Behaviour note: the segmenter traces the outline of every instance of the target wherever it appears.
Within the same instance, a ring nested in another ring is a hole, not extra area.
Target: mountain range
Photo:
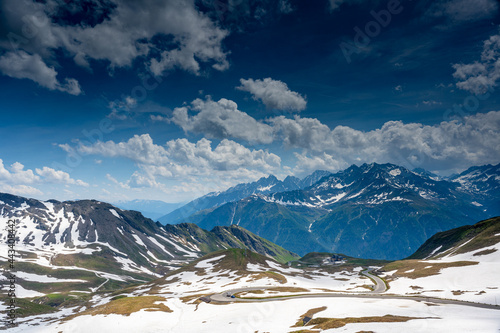
[[[330,174],[330,172],[319,170],[302,179],[291,176],[286,177],[282,182],[273,175],[259,179],[258,181],[250,183],[239,184],[225,191],[219,192],[213,192],[196,199],[181,207],[159,218],[158,221],[164,224],[172,224],[177,223],[196,212],[206,209],[217,207],[229,202],[233,202],[245,198],[254,194],[262,194],[262,195],[280,192],[302,189],[312,185],[322,178]]]
[[[0,223],[6,226],[8,220],[16,220],[16,250],[19,255],[16,259],[16,269],[19,274],[19,283],[25,288],[37,292],[75,290],[86,292],[90,290],[109,290],[135,283],[157,278],[186,264],[192,260],[214,251],[230,248],[240,248],[247,249],[282,262],[297,259],[297,255],[280,247],[237,226],[217,227],[210,232],[192,224],[181,224],[170,226],[164,226],[145,217],[139,212],[120,209],[110,204],[94,200],[67,201],[61,202],[55,200],[41,201],[8,194],[0,193]],[[0,260],[5,267],[7,261],[7,231],[4,227],[0,232],[1,246]],[[45,273],[52,278],[44,282],[30,282],[33,274]]]
[[[82,293],[75,290],[71,279],[58,279],[44,293],[16,299],[19,309],[18,328],[12,332],[87,332],[99,330],[128,332],[165,330],[178,332],[291,332],[318,331],[349,328],[353,332],[365,332],[369,329],[399,332],[446,331],[495,332],[498,327],[498,315],[500,242],[500,217],[436,234],[429,239],[408,259],[390,262],[345,258],[348,262],[331,264],[332,253],[311,253],[288,265],[283,265],[266,255],[259,254],[247,249],[225,249],[197,258],[155,280],[119,288]],[[56,276],[61,269],[49,271],[38,271],[34,274],[16,274],[23,278],[22,287],[31,289]],[[174,225],[169,228],[180,237],[191,235],[203,245],[205,235],[200,235],[194,225]],[[385,286],[385,290],[376,291],[376,286]],[[235,232],[243,231],[240,227],[232,226]],[[370,276],[362,266],[370,266]],[[80,286],[84,274],[78,276]],[[66,290],[61,290],[60,285],[66,285]]]
[[[228,201],[193,213],[180,221],[194,223],[203,228],[208,229],[219,226],[239,225],[258,235],[301,255],[314,251],[339,252],[356,257],[384,259],[400,259],[412,254],[427,238],[438,232],[464,225],[500,214],[500,165],[494,166],[489,165],[471,168],[458,175],[445,179],[423,170],[412,171],[397,165],[372,163],[359,166],[354,165],[345,170],[333,174],[322,172],[315,178],[316,182],[306,187],[273,192],[273,186],[263,186],[266,182],[277,183],[274,177],[264,178],[255,183],[239,185],[225,192],[203,197],[188,204],[191,213],[198,202],[208,202],[208,198],[226,198],[222,202]],[[231,194],[236,192],[240,196],[251,192],[247,197],[230,201]],[[265,191],[254,191],[258,188],[265,188]],[[183,207],[169,215],[182,211]]]

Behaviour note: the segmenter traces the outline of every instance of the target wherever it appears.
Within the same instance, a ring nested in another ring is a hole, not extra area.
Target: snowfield
[[[8,332],[49,333],[67,332],[72,333],[114,332],[118,333],[137,332],[223,332],[238,333],[271,332],[275,333],[296,331],[303,328],[292,326],[309,310],[322,307],[327,309],[314,314],[312,318],[341,318],[382,317],[387,315],[408,317],[406,322],[391,322],[351,323],[337,329],[327,329],[322,332],[358,332],[362,331],[385,332],[451,332],[497,332],[500,328],[500,310],[476,308],[465,305],[443,304],[406,299],[374,298],[357,298],[348,296],[290,299],[270,302],[217,304],[196,301],[200,297],[246,287],[291,287],[308,289],[299,294],[330,292],[367,292],[366,285],[373,285],[372,281],[359,274],[364,268],[358,267],[351,270],[328,273],[319,269],[308,271],[306,277],[299,269],[283,267],[269,260],[262,264],[248,264],[246,273],[225,269],[223,265],[225,254],[200,261],[186,270],[178,272],[128,291],[125,295],[130,298],[141,296],[160,296],[163,300],[154,303],[166,305],[172,312],[160,311],[148,311],[146,307],[129,315],[110,314],[82,315],[66,321],[59,320],[74,312],[78,313],[86,309],[65,309],[59,313],[18,319],[19,327],[9,329]],[[416,292],[409,286],[420,285],[426,289],[444,288],[442,294],[429,291],[421,292],[425,295],[445,297],[459,286],[470,286],[473,281],[482,285],[497,286],[498,270],[491,274],[492,265],[496,265],[498,253],[483,256],[484,261],[478,266],[461,267],[444,269],[439,275],[413,280],[401,278],[391,283],[390,293],[405,294]],[[292,294],[288,289],[261,292],[250,292],[242,297],[284,296]],[[92,299],[93,309],[110,304],[112,296],[95,294]],[[494,293],[479,294],[474,300],[488,302]],[[286,281],[267,272],[271,270],[280,274]],[[467,293],[454,298],[469,300]],[[462,260],[474,254],[456,256]],[[441,260],[456,260],[452,256]],[[469,274],[459,271],[468,268]],[[490,275],[491,279],[484,279],[484,275]],[[497,294],[499,289],[489,289]],[[475,267],[482,267],[477,273]],[[482,274],[483,280],[477,280]]]
[[[398,278],[390,283],[390,289],[388,293],[407,295],[418,293],[427,296],[490,304],[500,304],[500,243],[486,248],[497,250],[491,254],[473,255],[486,249],[482,249],[462,254],[449,254],[437,260],[427,260],[423,261],[431,267],[433,263],[445,263],[461,261],[467,261],[478,262],[478,265],[459,267],[453,267],[441,269],[440,274],[414,279],[403,277]],[[386,272],[385,277],[390,276],[396,272]],[[436,248],[437,253],[440,248]]]
[[[102,332],[118,333],[197,332],[215,333],[292,332],[302,328],[292,327],[304,313],[311,309],[326,306],[326,310],[318,313],[313,317],[337,318],[394,315],[421,318],[405,322],[387,323],[362,323],[350,324],[337,329],[330,329],[322,332],[354,332],[365,331],[404,333],[436,332],[445,333],[468,332],[497,332],[500,327],[500,311],[474,308],[455,305],[447,305],[431,306],[424,303],[406,300],[368,300],[345,298],[335,299],[329,298],[301,299],[261,303],[236,303],[228,305],[215,305],[202,303],[197,306],[186,304],[177,298],[171,298],[164,302],[173,312],[146,311],[142,310],[126,316],[112,314],[108,315],[81,316],[64,323],[40,323],[40,326],[30,327],[23,326],[9,330],[9,332],[44,333],[70,332],[75,333]]]

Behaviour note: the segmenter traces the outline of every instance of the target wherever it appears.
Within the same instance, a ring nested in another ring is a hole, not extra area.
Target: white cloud
[[[403,89],[401,85],[398,85],[393,89],[398,92],[402,92]]]
[[[42,169],[35,168],[37,174],[43,177],[44,182],[51,183],[56,183],[72,185],[77,185],[87,187],[90,185],[82,180],[76,180],[71,178],[69,174],[65,172],[47,167],[43,167]]]
[[[281,81],[268,78],[261,80],[259,79],[255,80],[251,79],[240,79],[241,86],[236,87],[236,89],[251,93],[254,100],[261,100],[267,108],[272,109],[295,111],[301,111],[305,109],[307,104],[306,100],[299,93],[292,91],[288,88],[287,84]]]
[[[24,165],[18,162],[13,163],[10,168],[11,171],[5,168],[4,164],[2,159],[0,159],[0,182],[11,184],[30,184],[37,183],[40,179],[40,177],[34,174],[32,170],[24,170]]]
[[[140,163],[147,164],[160,165],[168,162],[168,152],[161,146],[154,144],[152,138],[147,134],[142,135],[136,135],[125,142],[116,143],[112,141],[103,142],[99,141],[90,146],[81,145],[78,147],[78,151],[83,154],[90,154],[99,155],[107,157],[123,157]],[[68,151],[66,145],[59,145],[63,150]]]
[[[285,146],[293,148],[302,148],[310,150],[321,149],[324,145],[328,145],[333,143],[331,140],[331,129],[326,125],[321,123],[319,120],[311,118],[303,118],[296,116],[292,119],[281,116],[269,119],[272,124],[277,138],[281,139]]]
[[[457,87],[477,95],[486,93],[488,90],[492,90],[496,86],[496,82],[500,79],[500,34],[492,36],[484,42],[481,56],[481,60],[470,64],[456,64],[452,66],[455,70],[453,76],[457,81]]]
[[[464,117],[463,122],[454,121],[444,122],[434,126],[430,126],[414,123],[405,124],[400,121],[391,121],[386,123],[379,129],[366,132],[360,131],[344,126],[338,126],[331,130],[325,125],[315,119],[301,118],[297,116],[293,119],[278,117],[273,120],[278,135],[289,148],[296,148],[303,149],[303,154],[296,154],[298,162],[296,171],[306,170],[311,171],[319,167],[329,169],[339,169],[355,163],[372,162],[401,164],[410,167],[422,167],[433,170],[448,170],[490,163],[495,164],[500,162],[500,111]]]
[[[257,121],[246,113],[239,110],[235,102],[223,98],[216,102],[209,98],[206,100],[197,99],[192,102],[190,107],[183,107],[174,109],[171,121],[179,126],[185,131],[204,135],[209,138],[216,138],[220,139],[229,137],[241,139],[251,142],[262,143],[268,143],[272,142],[272,130],[270,126]],[[188,111],[192,110],[198,113],[190,117]],[[155,118],[157,121],[162,119]]]
[[[157,75],[174,68],[178,68],[195,73],[199,72],[201,62],[214,62],[213,67],[219,70],[225,70],[228,66],[226,55],[221,46],[222,40],[227,36],[228,32],[216,26],[208,17],[197,10],[192,0],[182,1],[160,1],[148,0],[137,3],[130,1],[120,0],[116,1],[117,7],[110,15],[110,19],[92,27],[79,28],[65,27],[61,29],[68,37],[64,42],[65,47],[75,54],[82,53],[88,58],[106,60],[110,61],[112,66],[122,67],[129,66],[135,58],[142,56],[148,56],[151,50],[161,51],[161,56],[159,60],[155,58],[150,59],[150,70]],[[160,34],[173,37],[173,40],[167,48],[152,44],[152,38]]]
[[[35,168],[36,174],[30,169],[25,170],[24,165],[18,162],[13,163],[9,169],[5,167],[1,158],[0,161],[0,191],[6,192],[19,195],[39,195],[43,194],[40,190],[30,185],[39,184],[56,183],[68,185],[89,186],[88,184],[80,180],[71,179],[70,175],[62,171],[57,171],[51,168],[45,167],[41,169]]]
[[[168,178],[183,177],[216,177],[237,178],[244,174],[249,175],[261,175],[279,170],[281,162],[280,157],[264,150],[251,150],[236,142],[224,139],[214,149],[210,140],[202,139],[195,143],[190,142],[186,139],[180,139],[168,141],[165,146],[156,145],[148,134],[137,135],[125,142],[97,142],[89,146],[81,145],[76,148],[81,154],[91,154],[109,157],[123,157],[136,162],[141,172],[135,172],[126,184],[132,186],[162,187],[161,183],[156,180],[156,176]],[[126,185],[108,175],[108,179],[117,184]]]
[[[55,68],[48,67],[46,63],[58,64],[55,59],[55,50],[62,50],[61,54],[72,59],[78,65],[91,69],[91,60],[105,61],[110,63],[110,71],[117,67],[130,67],[135,59],[141,58],[142,62],[158,75],[176,68],[199,74],[202,64],[207,64],[220,71],[227,69],[229,65],[226,54],[221,45],[228,32],[215,24],[208,16],[197,9],[194,0],[171,1],[144,0],[139,2],[126,0],[102,1],[93,1],[93,7],[100,7],[90,15],[80,15],[84,21],[80,24],[70,25],[65,23],[67,11],[75,18],[80,14],[87,14],[88,8],[77,2],[68,5],[67,1],[54,0],[43,2],[33,2],[28,6],[16,0],[5,0],[2,8],[9,10],[0,11],[0,18],[6,31],[14,33],[19,42],[12,42],[12,38],[0,37],[0,49],[17,51],[3,57],[2,71],[7,75],[17,78],[28,78],[47,88],[61,90],[76,95],[82,92],[76,79],[68,79],[63,83],[57,83]]]
[[[0,181],[0,192],[8,193],[10,194],[23,196],[26,195],[41,195],[44,193],[39,190],[33,187],[25,185],[14,185],[14,186],[3,184]]]
[[[74,95],[78,95],[82,93],[79,83],[74,79],[70,78],[66,78],[64,84],[61,84],[56,77],[57,73],[53,67],[48,67],[38,54],[31,55],[23,51],[16,52],[8,52],[0,58],[0,71],[4,74],[11,77],[21,79],[29,79],[48,89],[62,91]]]

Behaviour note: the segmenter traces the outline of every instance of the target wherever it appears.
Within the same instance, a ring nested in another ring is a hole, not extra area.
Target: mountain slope
[[[500,285],[498,277],[500,273],[500,217],[495,217],[472,225],[464,226],[443,232],[438,233],[430,238],[412,255],[407,259],[390,263],[383,267],[383,275],[390,286],[390,293],[406,295],[416,295],[436,297],[497,305],[500,298]]]
[[[406,257],[411,254],[429,237],[438,232],[474,222],[488,217],[498,203],[495,198],[498,189],[494,186],[493,181],[499,182],[500,176],[485,167],[491,181],[490,194],[484,195],[468,190],[460,182],[441,180],[425,172],[413,172],[397,165],[372,163],[351,167],[343,171],[323,177],[317,182],[307,188],[290,191],[255,195],[241,200],[198,212],[183,220],[209,229],[215,226],[237,224],[300,255],[314,251],[339,252],[355,257],[386,259],[397,259]]]
[[[223,192],[213,192],[192,201],[180,208],[160,218],[159,221],[164,224],[171,224],[178,223],[193,214],[199,211],[212,208],[231,202],[243,199],[254,194],[268,194],[272,193],[296,190],[304,188],[313,184],[330,173],[326,171],[317,171],[301,180],[295,177],[289,176],[282,181],[278,180],[275,176],[271,175],[267,177],[264,177],[255,182],[236,185]]]
[[[70,201],[62,202],[51,200],[44,202],[0,193],[1,221],[5,222],[10,219],[16,219],[18,246],[19,250],[37,255],[37,263],[61,265],[77,261],[81,267],[91,268],[102,267],[107,272],[119,274],[135,273],[144,276],[155,276],[176,267],[187,259],[200,256],[190,244],[180,244],[173,239],[160,224],[143,217],[139,212],[122,210],[109,204],[93,200]],[[94,263],[96,258],[104,259],[101,264]],[[4,240],[7,235],[2,230],[0,237]]]
[[[473,199],[473,204],[483,210],[487,216],[496,216],[500,215],[500,164],[494,166],[490,165],[471,167],[460,174],[452,177],[449,180],[459,185],[458,190],[461,192],[469,194]]]
[[[296,255],[239,227],[219,228],[210,232],[193,225],[164,226],[142,216],[139,212],[122,210],[109,204],[93,200],[59,202],[54,200],[42,201],[0,193],[0,223],[7,225],[7,220],[15,220],[17,236],[16,250],[19,255],[15,262],[20,285],[23,289],[23,295],[43,295],[54,292],[111,290],[123,287],[131,283],[151,280],[178,268],[195,259],[212,251],[232,247],[249,248],[264,255],[283,261],[295,259]],[[7,267],[7,232],[5,228],[0,231],[0,265]]]
[[[210,231],[206,231],[193,224],[184,223],[175,225],[166,225],[165,228],[169,233],[190,242],[199,247],[204,254],[223,249],[234,248],[247,249],[251,251],[274,259],[280,262],[285,263],[291,260],[297,260],[299,256],[265,239],[260,237],[237,225],[233,225],[225,227],[217,226]]]
[[[459,254],[493,246],[500,242],[500,216],[482,221],[473,225],[468,225],[438,233],[430,238],[412,255],[407,259],[432,259],[440,257],[450,253]]]
[[[313,235],[308,230],[310,223],[308,219],[282,205],[275,203],[271,203],[256,195],[254,195],[237,202],[229,203],[213,209],[199,212],[185,220],[206,229],[211,229],[217,226],[228,226],[235,224],[244,228],[281,246],[298,254],[322,250],[322,247],[318,245]]]

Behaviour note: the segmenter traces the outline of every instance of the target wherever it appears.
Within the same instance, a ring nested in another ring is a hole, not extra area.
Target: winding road
[[[500,310],[500,306],[491,304],[475,303],[463,301],[421,296],[404,296],[384,294],[387,290],[387,286],[383,280],[377,276],[371,273],[373,269],[366,269],[360,273],[366,276],[372,280],[375,284],[372,291],[367,292],[323,293],[306,293],[294,295],[265,297],[241,298],[242,297],[231,298],[230,296],[238,293],[275,288],[277,286],[264,286],[246,287],[227,290],[220,293],[209,295],[210,300],[217,303],[250,302],[261,302],[280,301],[294,299],[331,297],[338,298],[358,298],[411,300],[423,302],[430,302],[438,304],[449,304],[467,306],[490,309]]]

